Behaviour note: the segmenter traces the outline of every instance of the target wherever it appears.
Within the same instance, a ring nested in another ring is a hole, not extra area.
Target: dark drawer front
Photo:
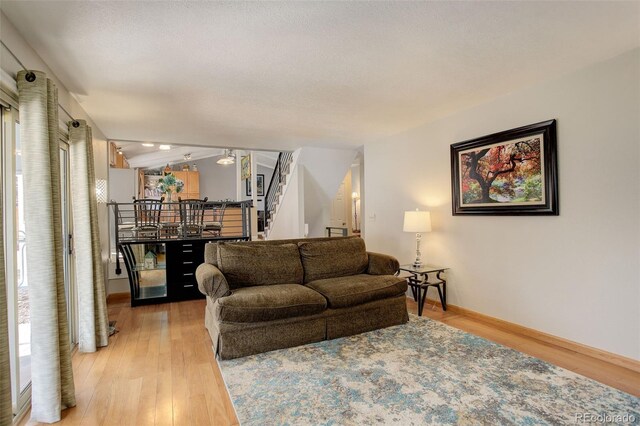
[[[181,271],[190,272],[194,272],[199,265],[204,262],[204,242],[198,241],[192,242],[172,242],[167,244],[167,275],[175,277],[182,276]]]
[[[198,288],[197,283],[194,278],[194,281],[184,282],[171,282],[168,289],[171,299],[175,301],[180,300],[190,300],[204,298],[205,296],[200,292]]]
[[[169,297],[173,300],[184,300],[205,297],[198,291],[195,275],[195,271],[200,264],[204,262],[204,241],[180,241],[167,243],[167,277]]]
[[[176,242],[171,244],[170,251],[177,257],[187,260],[192,260],[201,264],[204,260],[204,241],[195,241],[191,242],[187,241],[182,241],[180,242]]]

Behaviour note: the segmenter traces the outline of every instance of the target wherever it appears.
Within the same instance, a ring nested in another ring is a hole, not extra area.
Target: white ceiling
[[[171,164],[181,163],[185,162],[184,156],[189,154],[190,158],[189,162],[210,157],[222,155],[225,150],[217,148],[213,148],[172,145],[169,150],[159,150],[157,143],[152,147],[146,147],[138,142],[113,140],[117,147],[121,149],[131,168],[155,168]]]
[[[168,164],[172,165],[187,162],[193,162],[202,159],[213,157],[221,157],[225,150],[221,148],[215,148],[178,145],[170,145],[170,150],[160,150],[157,143],[150,147],[142,145],[142,143],[135,141],[125,141],[111,140],[123,153],[131,168],[155,168],[162,167]],[[252,151],[255,163],[270,168],[274,168],[278,158],[278,152],[268,151]],[[239,155],[245,155],[245,151],[239,151]],[[189,159],[184,158],[188,155]]]
[[[523,87],[619,54],[640,45],[640,2],[230,2],[117,2],[3,1],[0,7],[108,137],[115,139],[164,141],[170,143],[288,150],[303,145],[328,146],[358,146],[368,140],[392,134]]]

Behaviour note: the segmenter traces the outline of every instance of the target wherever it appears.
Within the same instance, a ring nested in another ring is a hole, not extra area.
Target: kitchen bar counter
[[[250,239],[251,231],[251,201],[245,202],[206,202],[204,207],[205,211],[202,232],[185,236],[183,230],[186,222],[179,212],[179,203],[156,203],[151,210],[142,211],[131,203],[109,203],[113,208],[113,233],[118,253],[116,261],[116,275],[123,273],[120,262],[124,262],[131,292],[131,306],[135,306],[195,299],[204,297],[198,290],[194,271],[204,260],[204,248],[206,243],[221,241],[245,241]],[[149,227],[147,218],[152,215],[157,219],[157,223]],[[207,212],[223,211],[223,215],[207,217]]]

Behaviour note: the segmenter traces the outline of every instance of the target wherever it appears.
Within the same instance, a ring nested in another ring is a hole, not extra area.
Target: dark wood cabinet
[[[154,208],[141,209],[137,203],[108,203],[112,207],[113,233],[119,254],[116,260],[115,274],[122,275],[121,263],[125,264],[131,291],[131,305],[135,306],[204,298],[198,289],[195,271],[204,261],[205,244],[226,241],[250,241],[251,228],[252,200],[242,202],[228,201],[207,202],[202,219],[205,226],[199,232],[191,234],[177,232],[182,221],[187,221],[178,214],[182,203],[164,203],[154,202],[159,206],[153,206],[152,202],[144,201]],[[219,212],[224,211],[223,219],[213,215],[214,209]],[[147,224],[149,216],[156,219],[151,223]],[[222,231],[219,224],[215,227],[217,221],[221,222]],[[214,226],[209,228],[209,221]]]
[[[198,288],[195,272],[198,266],[204,262],[204,247],[209,242],[216,242],[209,240],[183,239],[181,240],[172,240],[141,242],[127,242],[120,245],[129,280],[131,293],[131,306],[135,306],[198,299],[205,297]]]
[[[195,275],[195,271],[200,264],[204,262],[204,247],[207,241],[201,240],[184,240],[167,243],[167,273],[168,297],[171,301],[188,300],[200,298],[204,298],[204,295],[199,291]]]

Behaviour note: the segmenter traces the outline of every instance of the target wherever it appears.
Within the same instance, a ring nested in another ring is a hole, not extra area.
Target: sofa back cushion
[[[218,251],[217,248],[217,243],[207,243],[205,244],[204,255],[204,262],[212,265],[216,266],[218,265],[217,260]]]
[[[224,275],[231,288],[278,284],[302,284],[304,275],[297,245],[293,244],[271,245],[265,245],[234,243],[225,243],[219,242],[217,253],[217,266]]]
[[[348,238],[342,239],[320,241],[298,242],[301,260],[304,268],[304,284],[316,280],[362,274],[367,270],[368,264],[368,257],[364,241],[360,238]]]
[[[276,245],[290,244],[292,243],[297,245],[298,242],[325,241],[352,238],[358,238],[353,236],[351,237],[326,237],[306,238],[275,240],[260,240],[239,242],[235,242],[234,244],[271,246]],[[218,267],[217,261],[218,257],[218,242],[214,243],[209,243],[205,244],[205,262]]]

